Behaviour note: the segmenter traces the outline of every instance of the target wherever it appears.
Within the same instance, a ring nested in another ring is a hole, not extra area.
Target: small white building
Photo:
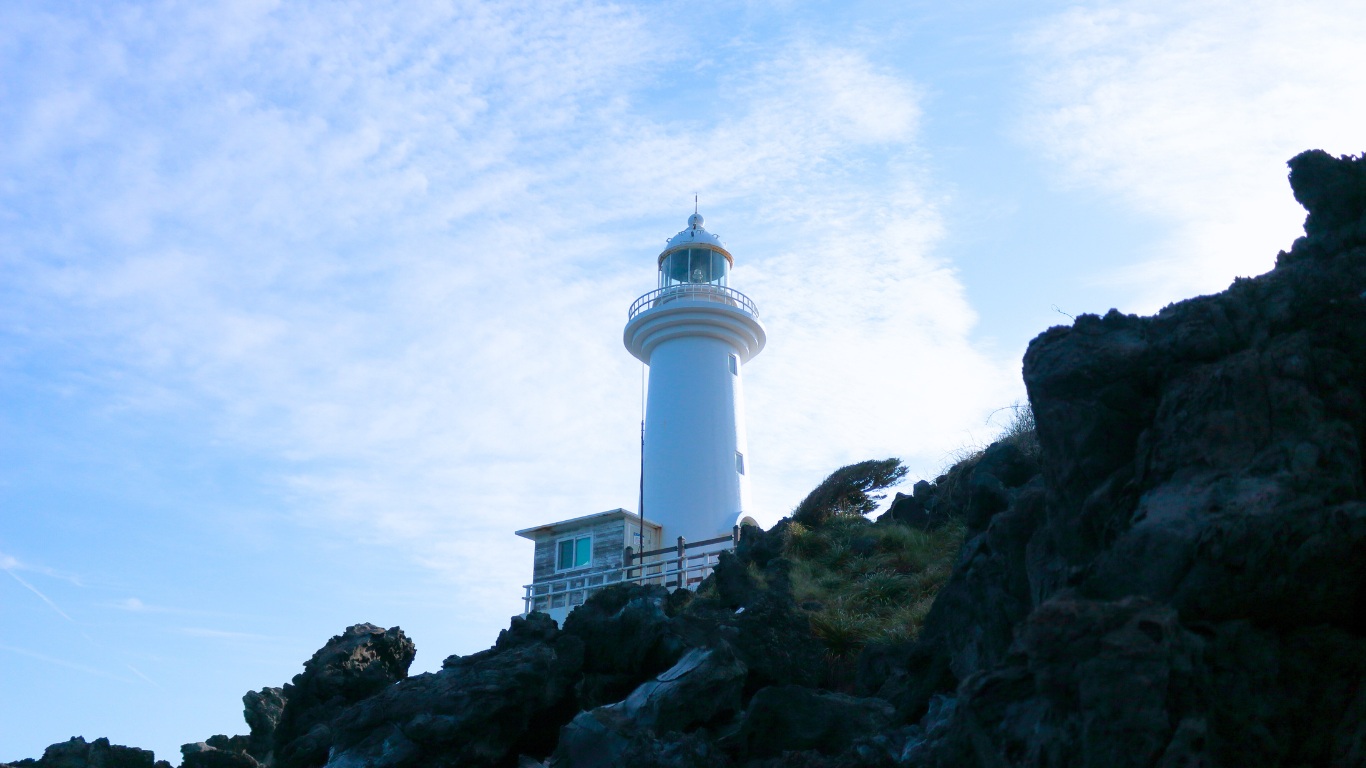
[[[527,604],[524,612],[539,611],[547,613],[559,623],[596,588],[620,582],[627,577],[626,558],[637,552],[659,549],[661,545],[661,527],[626,510],[621,508],[516,531],[517,535],[535,542],[532,584],[527,586]],[[643,532],[644,545],[637,544]]]
[[[755,524],[750,512],[749,479],[753,469],[748,453],[743,404],[743,368],[766,344],[766,332],[753,301],[728,285],[734,259],[717,236],[704,229],[702,217],[694,212],[685,230],[672,237],[657,258],[658,285],[632,303],[622,338],[627,349],[650,368],[643,441],[641,499],[646,521],[623,508],[517,531],[536,543],[532,583],[525,586],[525,612],[544,610],[559,622],[597,588],[624,581],[661,583],[671,587],[695,588],[715,564],[720,551],[735,546],[741,524]]]

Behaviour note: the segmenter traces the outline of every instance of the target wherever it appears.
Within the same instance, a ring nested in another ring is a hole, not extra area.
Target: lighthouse
[[[684,230],[672,237],[657,258],[658,285],[631,304],[623,336],[626,349],[650,368],[645,421],[642,498],[644,514],[662,527],[665,542],[681,537],[693,542],[728,534],[751,512],[749,460],[744,417],[743,376],[744,366],[764,349],[767,334],[752,300],[728,284],[734,260],[718,236],[704,229],[702,216],[694,212]]]
[[[743,367],[765,347],[766,334],[753,301],[728,285],[734,259],[718,237],[704,229],[702,217],[695,212],[657,257],[658,285],[630,305],[623,338],[627,350],[649,367],[641,476],[642,509],[635,513],[619,508],[519,530],[515,534],[534,542],[532,583],[524,585],[524,614],[540,610],[560,622],[594,592],[621,583],[652,584],[672,589],[697,587],[719,561],[720,554],[737,544],[741,524],[752,524],[749,487],[751,471],[744,420]]]

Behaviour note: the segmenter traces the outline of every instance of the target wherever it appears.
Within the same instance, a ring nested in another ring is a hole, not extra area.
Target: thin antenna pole
[[[644,509],[643,494],[645,463],[645,365],[642,360],[641,371],[641,431],[640,454],[640,472],[638,505],[639,517],[639,551],[644,553],[645,549],[643,532],[644,524]],[[644,576],[643,557],[641,561],[642,568],[641,575]]]
[[[695,209],[694,213],[697,214],[698,212],[698,196],[699,195],[695,194]]]

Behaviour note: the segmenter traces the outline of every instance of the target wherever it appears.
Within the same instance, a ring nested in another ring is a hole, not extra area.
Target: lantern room
[[[688,220],[689,227],[671,238],[658,260],[659,268],[659,288],[666,288],[677,285],[706,285],[727,286],[729,272],[733,264],[733,256],[722,246],[719,238],[703,228],[703,218],[695,212]]]

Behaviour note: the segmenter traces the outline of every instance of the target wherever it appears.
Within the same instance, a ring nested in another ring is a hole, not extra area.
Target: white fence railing
[[[546,611],[555,608],[572,608],[584,603],[591,594],[608,586],[622,583],[663,585],[671,589],[681,588],[694,589],[711,573],[718,563],[721,552],[734,550],[734,544],[717,549],[693,554],[671,555],[657,560],[524,585],[524,616],[535,610]]]
[[[758,318],[757,308],[753,301],[743,293],[728,287],[703,283],[705,284],[682,284],[656,289],[638,298],[631,306],[628,312],[628,321],[644,311],[670,302],[683,300],[719,303],[739,308]]]

